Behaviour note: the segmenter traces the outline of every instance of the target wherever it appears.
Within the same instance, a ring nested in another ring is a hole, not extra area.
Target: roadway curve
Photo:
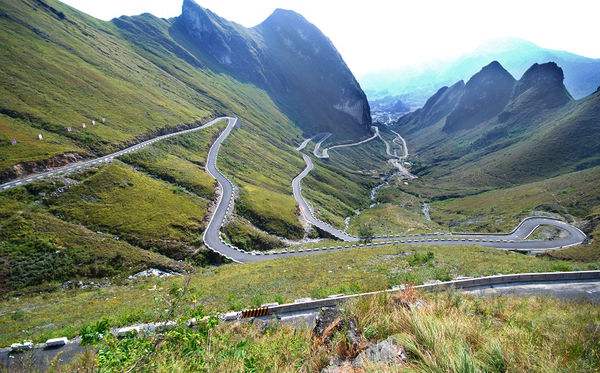
[[[377,237],[373,243],[361,244],[357,243],[358,239],[314,217],[310,206],[302,196],[301,182],[313,168],[311,159],[303,154],[307,167],[292,181],[294,196],[298,202],[303,217],[312,224],[351,244],[338,246],[264,252],[246,252],[224,242],[221,238],[220,230],[233,204],[233,183],[217,169],[217,158],[220,147],[236,125],[238,118],[225,117],[216,119],[201,126],[157,137],[108,155],[99,158],[76,163],[42,173],[11,181],[0,185],[0,191],[18,187],[35,181],[92,167],[112,161],[116,157],[133,152],[164,139],[201,130],[211,126],[224,119],[228,121],[227,126],[210,148],[206,164],[207,172],[215,178],[219,185],[219,195],[216,207],[211,216],[207,228],[203,234],[203,239],[207,247],[235,262],[244,263],[286,257],[306,256],[321,252],[345,250],[361,247],[370,247],[394,244],[420,244],[457,245],[474,244],[508,250],[518,250],[536,252],[576,245],[581,243],[587,238],[580,230],[567,223],[558,220],[546,218],[529,218],[520,223],[513,232],[506,234],[444,234],[404,235]],[[546,241],[526,239],[539,225],[551,225],[567,232],[567,236],[558,240]],[[354,144],[365,143],[368,139]]]
[[[105,163],[110,163],[113,159],[129,153],[137,151],[154,143],[168,138],[198,131],[205,129],[212,126],[225,118],[217,118],[205,124],[197,127],[196,127],[156,137],[113,153],[97,158],[69,164],[61,167],[56,168],[40,173],[28,175],[24,177],[12,180],[0,185],[0,191],[6,190],[29,184],[36,181],[83,170]]]
[[[371,127],[374,131],[374,135],[368,138],[354,143],[344,144],[335,145],[327,148],[323,148],[322,152],[319,155],[319,151],[323,142],[332,135],[328,132],[316,145],[313,153],[316,157],[321,159],[325,159],[329,158],[329,150],[337,149],[340,148],[357,146],[375,139],[375,138],[379,137],[379,128],[375,126]]]
[[[315,217],[313,209],[303,196],[301,183],[314,167],[313,163],[309,156],[302,153],[306,166],[302,171],[292,182],[293,195],[298,204],[302,217],[311,224],[343,241],[355,243],[349,246],[339,246],[331,248],[325,248],[325,250],[334,250],[370,246],[379,246],[393,244],[421,244],[456,245],[475,244],[499,249],[519,251],[533,253],[579,245],[587,239],[586,235],[579,229],[565,222],[556,219],[540,217],[532,217],[524,219],[511,233],[486,234],[470,233],[443,233],[412,235],[392,235],[376,237],[371,244],[356,244],[360,239],[334,227],[327,223],[322,221]],[[555,240],[528,240],[527,238],[541,225],[553,226],[567,233],[566,237]],[[375,135],[371,138],[343,146],[352,146],[361,144],[379,136],[386,146],[386,151],[390,154],[389,144],[380,136],[377,126],[375,128]],[[396,134],[403,144],[404,155],[398,159],[405,159],[408,155],[406,143],[400,135]],[[305,139],[297,149],[300,151],[306,147],[310,139]],[[324,148],[322,158],[328,158],[327,150]],[[317,142],[317,148],[328,136]],[[320,251],[324,248],[316,248],[308,251]],[[332,149],[340,146],[333,146],[328,149]]]

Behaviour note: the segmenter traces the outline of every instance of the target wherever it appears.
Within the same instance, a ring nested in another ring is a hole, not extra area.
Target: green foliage
[[[358,229],[358,235],[362,242],[364,243],[368,243],[372,241],[374,237],[374,232],[373,227],[369,224],[362,224]]]
[[[148,252],[116,239],[112,236],[91,231],[79,225],[68,223],[49,214],[34,203],[28,204],[9,198],[0,197],[0,261],[3,265],[0,269],[0,288],[5,292],[32,290],[49,290],[69,279],[82,277],[93,278],[120,276],[134,273],[150,267],[181,271],[185,266],[158,254]],[[25,201],[33,196],[20,192],[20,200]]]
[[[240,219],[236,219],[223,227],[222,231],[233,245],[243,250],[247,251],[258,250],[265,251],[282,248],[286,245],[280,240],[272,236],[258,230],[246,221]]]
[[[416,252],[412,255],[407,258],[409,265],[414,267],[422,265],[427,264],[433,265],[434,257],[435,256],[433,252],[429,251],[425,252],[427,253],[420,252]]]
[[[98,342],[106,335],[108,335],[109,329],[109,324],[108,320],[104,319],[92,324],[88,324],[83,326],[80,331],[81,341],[82,345],[87,345],[94,344]]]

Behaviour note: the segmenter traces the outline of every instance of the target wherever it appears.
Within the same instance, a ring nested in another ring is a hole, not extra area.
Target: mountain
[[[496,60],[483,68],[468,81],[464,88],[463,94],[452,112],[448,115],[444,127],[444,131],[451,132],[468,129],[499,114],[509,101],[513,92],[515,80]]]
[[[306,234],[290,189],[291,181],[306,166],[296,147],[308,133],[331,131],[339,138],[363,137],[371,122],[367,99],[333,45],[318,29],[296,13],[279,10],[257,27],[248,29],[224,19],[190,1],[184,1],[181,16],[167,20],[146,14],[103,22],[55,0],[0,0],[0,181],[80,160],[106,154],[157,135],[197,125],[222,115],[237,115],[239,124],[219,153],[219,167],[237,186],[236,208],[223,232],[232,243],[244,243],[247,249],[264,249],[275,242],[283,245],[278,237],[300,239]],[[0,289],[4,292],[32,286],[55,286],[74,278],[126,276],[147,268],[181,271],[223,260],[204,247],[201,239],[215,195],[215,182],[205,171],[206,154],[224,123],[205,130],[164,141],[85,172],[0,192]],[[373,182],[350,160],[344,170],[323,164],[316,170],[311,191],[324,201],[321,206],[329,218],[341,221],[354,210],[368,206],[368,196]],[[375,155],[353,152],[345,156],[367,162]]]
[[[600,157],[600,95],[598,91],[582,100],[574,101],[563,82],[564,76],[563,70],[554,62],[532,65],[517,82],[498,62],[493,62],[482,69],[465,84],[461,81],[449,88],[444,87],[431,97],[422,108],[399,119],[394,126],[412,146],[423,176],[429,174],[454,183],[485,188],[518,184],[598,165]]]
[[[173,37],[201,61],[216,71],[223,71],[241,81],[253,84],[267,91],[280,108],[308,134],[330,132],[340,136],[358,136],[367,132],[371,124],[370,109],[364,93],[344,61],[331,42],[319,29],[295,12],[279,9],[258,26],[248,29],[228,21],[201,7],[192,0],[184,0],[182,15],[173,22]]]
[[[360,81],[370,99],[391,95],[398,95],[411,106],[421,106],[440,86],[447,86],[459,80],[465,80],[477,72],[481,66],[495,60],[504,66],[513,76],[520,78],[523,74],[532,64],[553,61],[563,68],[565,79],[565,85],[574,98],[578,99],[593,93],[600,84],[600,59],[590,58],[563,51],[542,48],[533,43],[519,39],[502,39],[489,42],[477,48],[473,51],[455,59],[431,64],[427,66],[411,66],[395,71],[390,71],[375,73],[370,73],[360,77]]]

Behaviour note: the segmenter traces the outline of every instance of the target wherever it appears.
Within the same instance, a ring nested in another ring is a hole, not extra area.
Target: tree
[[[363,243],[371,243],[374,237],[374,231],[372,226],[369,222],[365,224],[361,225],[358,230],[358,233],[359,237]]]

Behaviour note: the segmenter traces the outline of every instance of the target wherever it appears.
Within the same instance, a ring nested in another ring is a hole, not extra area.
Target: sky
[[[259,24],[276,8],[295,10],[321,29],[332,41],[354,73],[360,75],[370,72],[393,70],[404,67],[448,59],[467,53],[488,40],[511,37],[526,39],[546,48],[565,50],[590,57],[600,58],[600,33],[597,28],[600,11],[600,1],[594,0],[505,0],[501,1],[475,0],[373,0],[366,1],[338,0],[195,0],[202,6],[225,18],[249,27]],[[169,18],[180,14],[182,0],[62,0],[67,4],[101,19],[108,20],[121,15],[133,15],[148,12],[160,17]]]

